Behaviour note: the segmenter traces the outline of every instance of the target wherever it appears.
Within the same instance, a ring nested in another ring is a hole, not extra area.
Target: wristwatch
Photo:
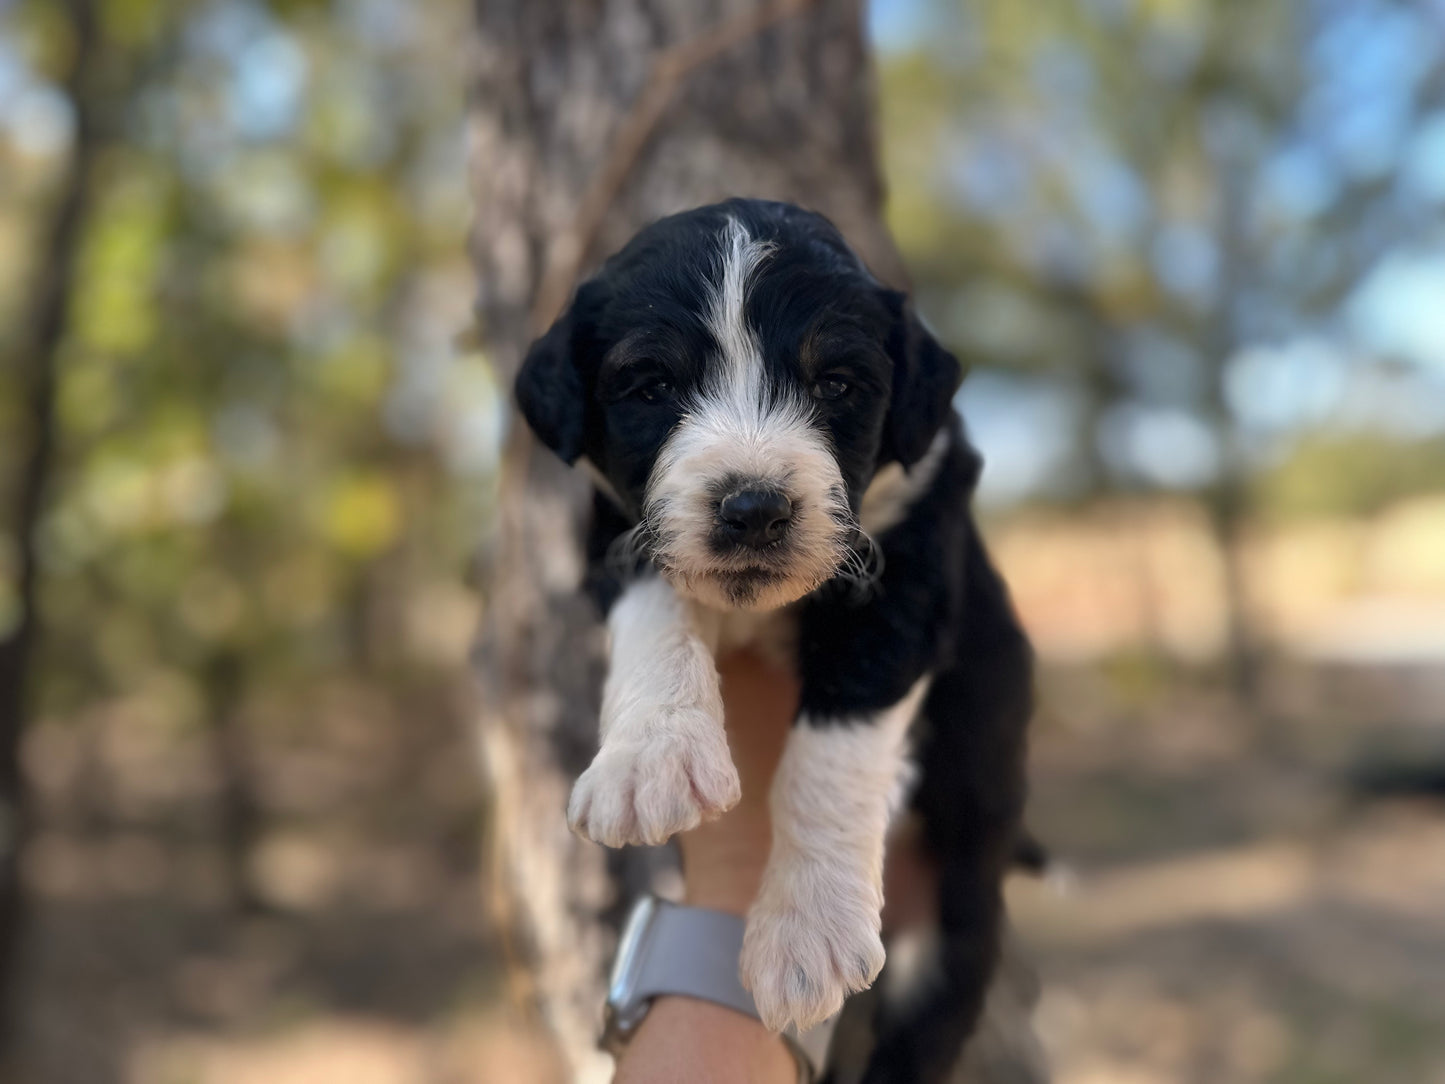
[[[622,930],[608,988],[600,1047],[618,1056],[646,1015],[654,998],[665,995],[679,995],[713,1002],[758,1020],[754,999],[741,983],[738,969],[745,922],[741,917],[718,911],[679,905],[646,895],[635,903]],[[815,1078],[815,1065],[794,1036],[786,1031],[782,1035],[799,1068],[798,1084],[810,1084]]]

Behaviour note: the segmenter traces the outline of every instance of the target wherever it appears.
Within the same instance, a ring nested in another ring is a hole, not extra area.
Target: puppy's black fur
[[[829,582],[794,604],[803,714],[816,726],[896,705],[926,673],[934,676],[913,734],[920,774],[911,799],[939,873],[940,958],[911,996],[893,1005],[879,998],[875,1047],[864,1080],[918,1083],[943,1080],[978,1019],[997,956],[1001,919],[1001,882],[1019,840],[1024,791],[1024,730],[1031,708],[1031,655],[1002,583],[990,563],[968,507],[981,465],[950,402],[959,380],[959,365],[912,314],[905,296],[879,286],[825,218],[784,204],[737,199],[665,219],[644,230],[578,291],[571,307],[531,349],[515,389],[523,413],[540,438],[568,463],[585,456],[605,480],[587,543],[590,587],[606,612],[629,574],[614,561],[617,539],[638,525],[653,464],[718,347],[703,315],[709,305],[707,262],[730,218],[775,247],[748,292],[746,314],[773,384],[813,389],[817,426],[827,433],[855,515],[876,472],[894,462],[910,468],[923,459],[941,430],[947,443],[928,487],[877,539],[882,573],[865,593]]]

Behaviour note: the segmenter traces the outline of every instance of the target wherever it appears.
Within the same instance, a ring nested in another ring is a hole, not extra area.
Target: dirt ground
[[[359,688],[353,681],[277,698],[248,717],[250,777],[260,810],[256,843],[244,863],[227,853],[218,806],[219,782],[208,734],[159,732],[121,702],[86,719],[43,724],[31,736],[26,758],[40,786],[45,824],[32,847],[26,870],[36,905],[25,961],[20,1080],[24,1084],[370,1084],[547,1080],[547,1053],[500,1013],[494,950],[483,924],[478,863],[480,796],[464,691],[444,688]]]
[[[244,868],[229,860],[215,809],[218,783],[205,733],[158,733],[127,704],[36,729],[26,755],[43,797],[44,823],[26,866],[36,908],[26,951],[21,1073],[23,1084],[454,1084],[558,1079],[544,1046],[505,1012],[479,902],[477,787],[463,693],[347,687],[315,689],[246,719],[261,817],[258,841]],[[1009,889],[1014,920],[1044,980],[1037,1022],[1060,1084],[1428,1084],[1445,1081],[1445,806],[1417,798],[1364,799],[1348,783],[1358,765],[1445,756],[1445,673],[1428,669],[1270,668],[1258,716],[1244,716],[1204,677],[1138,658],[1101,666],[1045,669],[1034,751],[1033,825],[1059,859],[1046,882],[1020,878]],[[241,872],[257,898],[248,911],[236,895]]]
[[[1090,717],[1077,709],[1089,701],[1086,687],[1110,679],[1097,673],[1054,675],[1036,749],[1034,820],[1065,865],[1048,883],[1015,882],[1011,912],[1041,971],[1044,992],[1037,1021],[1060,1084],[1264,1084],[1445,1083],[1445,804],[1412,797],[1369,798],[1351,783],[1361,769],[1445,759],[1439,673],[1405,668],[1391,672],[1276,672],[1265,719],[1242,723],[1216,693],[1136,690],[1136,703]]]

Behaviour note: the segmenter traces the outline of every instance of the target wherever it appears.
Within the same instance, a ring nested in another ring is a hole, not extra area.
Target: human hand
[[[795,675],[748,652],[719,658],[728,741],[742,784],[742,800],[725,815],[680,836],[686,903],[745,916],[758,890],[771,845],[768,797],[772,778],[797,709],[799,689]],[[790,1084],[798,1078],[793,1057],[781,1040],[758,1021],[713,1003],[678,997],[661,997],[654,1003],[618,1064],[617,1084],[661,1084],[684,1080],[713,1084]]]
[[[729,746],[742,783],[742,800],[726,814],[678,837],[682,856],[686,903],[745,916],[758,891],[771,846],[769,799],[772,779],[797,712],[800,688],[796,675],[751,653],[734,653],[718,659]],[[619,1063],[616,1084],[670,1084],[681,1079],[704,1084],[790,1084],[797,1079],[796,1064],[782,1041],[757,1021],[712,1003],[679,997],[657,999]],[[885,927],[929,922],[937,889],[932,865],[924,858],[915,833],[905,831],[891,840],[885,870]]]
[[[728,741],[742,784],[742,799],[729,813],[680,836],[687,903],[745,916],[758,891],[771,846],[769,799],[772,779],[797,711],[800,688],[794,673],[750,653],[734,653],[719,660]],[[937,874],[915,824],[905,817],[890,836],[885,865],[884,930],[930,925],[936,920]]]

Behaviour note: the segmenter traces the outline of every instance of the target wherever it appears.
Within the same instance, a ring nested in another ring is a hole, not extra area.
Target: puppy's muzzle
[[[787,495],[774,489],[754,487],[736,489],[722,498],[717,505],[714,530],[715,536],[724,547],[738,547],[761,550],[782,540],[787,533],[793,517],[793,504]]]

